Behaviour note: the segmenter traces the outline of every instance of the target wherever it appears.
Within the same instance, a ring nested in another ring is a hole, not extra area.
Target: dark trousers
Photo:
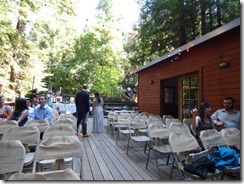
[[[79,112],[81,113],[77,113],[78,118],[77,121],[77,134],[79,130],[79,126],[81,122],[82,124],[82,131],[83,135],[87,134],[87,123],[88,113],[86,112]]]

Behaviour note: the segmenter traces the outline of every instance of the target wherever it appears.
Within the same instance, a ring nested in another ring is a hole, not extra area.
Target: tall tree
[[[240,16],[240,2],[232,0],[218,1],[220,0],[169,0],[139,0],[141,7],[141,11],[139,23],[134,30],[134,41],[128,40],[128,44],[124,48],[131,54],[130,61],[133,66],[139,66],[151,61],[166,53],[175,49],[223,25]]]

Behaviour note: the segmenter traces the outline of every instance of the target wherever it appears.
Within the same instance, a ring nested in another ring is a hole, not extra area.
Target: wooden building
[[[206,101],[211,104],[212,112],[223,107],[223,99],[227,96],[231,96],[236,100],[235,107],[240,110],[240,80],[241,82],[240,63],[240,18],[238,18],[210,32],[205,35],[178,48],[143,66],[139,67],[136,71],[138,75],[138,110],[161,115],[168,114],[172,115],[182,120],[185,117],[190,117],[190,110],[198,106],[202,101]]]

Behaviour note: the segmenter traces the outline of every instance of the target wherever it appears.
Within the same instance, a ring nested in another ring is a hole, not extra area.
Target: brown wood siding
[[[144,111],[156,114],[160,114],[160,80],[183,75],[197,71],[202,68],[201,81],[202,79],[202,100],[210,102],[213,111],[223,107],[223,98],[227,96],[231,96],[236,99],[236,108],[240,110],[240,33],[240,27],[236,28],[194,47],[190,48],[189,52],[185,51],[179,55],[179,59],[173,62],[170,62],[170,58],[138,72],[138,107],[139,111]],[[229,61],[229,67],[225,68],[219,68],[219,63],[223,61]],[[149,84],[149,80],[153,80],[153,84]]]

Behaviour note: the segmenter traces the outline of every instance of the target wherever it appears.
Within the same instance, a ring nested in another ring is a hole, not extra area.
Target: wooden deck
[[[142,151],[129,150],[129,155],[126,154],[126,149],[127,141],[123,140],[119,141],[117,146],[114,138],[110,134],[106,132],[106,128],[104,129],[104,133],[91,133],[92,125],[92,119],[89,118],[88,123],[88,133],[91,134],[91,137],[85,138],[79,138],[82,142],[84,147],[84,151],[82,161],[82,180],[124,180],[128,181],[135,180],[159,180],[160,178],[157,172],[156,164],[154,160],[151,159],[147,170],[146,167],[147,154]],[[169,177],[170,169],[171,166],[165,166],[161,174],[162,179],[166,181]]]
[[[106,180],[119,181],[131,181],[135,180],[156,181],[169,181],[169,177],[171,165],[165,166],[160,166],[160,175],[158,175],[156,164],[154,159],[150,159],[148,167],[146,170],[147,151],[145,154],[143,150],[138,151],[131,149],[129,151],[129,155],[126,154],[126,147],[127,141],[125,140],[119,141],[117,146],[113,137],[108,133],[105,128],[103,133],[91,133],[92,125],[92,120],[93,119],[89,118],[88,123],[88,132],[92,137],[82,138],[79,139],[83,142],[84,150],[82,160],[82,171],[76,170],[80,168],[79,159],[74,166],[74,170],[80,172],[82,176],[82,180],[89,181],[99,180],[100,181]],[[172,179],[170,180],[181,180],[178,171],[174,168]],[[158,160],[162,163],[166,163],[166,156],[165,158]],[[225,180],[234,180],[231,178],[225,177]],[[105,125],[107,120],[105,118]],[[170,164],[172,161],[172,156],[171,158]]]

